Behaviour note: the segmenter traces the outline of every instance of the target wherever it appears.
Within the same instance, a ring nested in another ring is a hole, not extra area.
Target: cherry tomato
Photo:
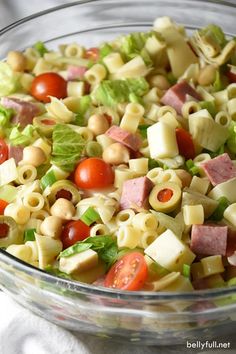
[[[110,165],[106,163],[106,162],[99,158],[87,158],[80,163],[77,167],[75,171],[74,177],[75,183],[79,188],[86,189],[100,189],[108,187],[112,185],[114,181],[114,173]]]
[[[78,221],[71,221],[66,224],[65,225],[62,232],[61,236],[61,240],[63,244],[64,249],[69,247],[76,243],[76,242],[81,241],[85,239],[90,236],[90,227],[88,226],[80,220],[76,220]]]
[[[163,202],[168,202],[171,198],[173,195],[173,191],[170,189],[166,188],[160,191],[159,192],[157,196],[157,198],[159,201],[165,203]]]
[[[0,164],[1,164],[7,160],[8,158],[8,149],[7,145],[3,139],[0,139]]]
[[[39,75],[35,77],[32,83],[31,90],[31,95],[38,100],[43,102],[46,103],[50,102],[50,97],[47,96],[53,96],[59,99],[64,99],[67,95],[67,83],[59,74],[52,72],[47,72],[49,73],[44,73]]]
[[[8,202],[4,201],[6,200],[0,199],[0,215],[3,215],[4,213],[4,211],[6,207],[8,204]]]
[[[143,287],[148,275],[148,269],[145,260],[144,256],[140,253],[136,252],[131,253],[127,254],[118,260],[111,268],[106,276],[104,284],[106,287],[117,288],[123,290],[128,290],[132,291],[139,290]]]
[[[85,58],[90,60],[97,61],[99,57],[99,49],[95,47],[93,47],[88,49],[87,49],[85,53]]]
[[[195,149],[192,138],[191,134],[182,128],[176,128],[176,137],[179,150],[179,153],[187,159],[193,159],[195,156]]]

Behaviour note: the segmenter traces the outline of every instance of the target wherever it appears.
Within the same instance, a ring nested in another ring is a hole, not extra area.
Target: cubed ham
[[[228,232],[227,243],[226,256],[229,257],[233,255],[236,250],[236,230],[230,226],[228,226]]]
[[[21,146],[14,146],[8,145],[8,158],[11,159],[9,158],[14,158],[14,159],[16,163],[17,165],[18,163],[18,162],[22,160],[23,156],[23,147]]]
[[[13,109],[16,113],[11,120],[12,123],[19,123],[21,127],[24,127],[29,124],[32,124],[33,120],[33,119],[40,111],[38,107],[33,103],[24,101],[16,98],[3,97],[1,100],[1,103],[4,107]]]
[[[79,80],[83,79],[84,75],[87,70],[87,68],[82,66],[78,66],[72,65],[68,67],[67,74],[67,80]]]
[[[226,255],[227,239],[227,234],[228,228],[227,226],[211,225],[193,225],[191,233],[191,242],[190,247],[193,252],[198,255],[222,255],[222,256]]]
[[[175,109],[177,113],[182,114],[182,108],[183,104],[187,101],[188,96],[190,96],[197,100],[201,100],[201,98],[199,94],[185,81],[181,81],[181,82],[176,84],[169,89],[167,91],[162,98],[161,101],[164,105],[169,105]]]
[[[218,156],[201,164],[201,166],[209,179],[213,186],[215,186],[218,184],[225,182],[230,179],[236,177],[236,168],[233,163],[228,154],[224,152],[224,154]]]
[[[111,126],[106,132],[105,134],[116,141],[126,146],[132,150],[137,151],[140,149],[141,145],[141,138],[135,134],[129,132],[117,126]]]
[[[120,201],[120,208],[123,209],[128,209],[130,208],[135,210],[138,211],[143,208],[147,208],[148,206],[148,197],[150,192],[153,187],[153,184],[151,180],[145,176],[146,177],[141,177],[128,180],[124,182]]]

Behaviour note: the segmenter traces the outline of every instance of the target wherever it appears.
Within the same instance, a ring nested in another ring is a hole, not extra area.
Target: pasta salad
[[[138,32],[120,36],[112,41],[89,49],[75,43],[60,45],[57,50],[50,50],[41,41],[21,52],[13,50],[9,52],[5,61],[0,62],[0,247],[13,256],[52,274],[99,286],[131,291],[188,291],[236,285],[236,41],[226,37],[220,27],[211,24],[187,36],[184,28],[175,23],[167,16],[155,20],[153,28],[147,33]]]

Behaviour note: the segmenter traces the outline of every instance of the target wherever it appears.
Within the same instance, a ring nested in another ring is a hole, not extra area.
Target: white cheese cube
[[[178,271],[182,272],[183,264],[191,264],[195,257],[194,253],[190,250],[188,246],[183,243],[170,229],[168,229],[163,233],[153,242],[146,248],[144,252],[150,257],[163,267],[171,271]]]
[[[0,186],[6,185],[7,184],[17,179],[18,175],[16,166],[14,158],[11,158],[7,160],[0,165]]]
[[[171,126],[170,125],[163,122],[157,122],[157,123],[151,126],[147,129],[147,136],[151,158],[162,158],[175,157],[179,152],[176,138],[175,129]]]
[[[90,249],[89,249],[85,251],[68,257],[61,257],[59,263],[59,270],[65,273],[70,274],[76,272],[80,272],[88,270],[94,267],[98,264],[98,254],[94,251]]]
[[[187,205],[183,206],[183,216],[185,225],[188,226],[195,224],[203,224],[204,222],[204,211],[203,206],[199,204],[200,205]]]

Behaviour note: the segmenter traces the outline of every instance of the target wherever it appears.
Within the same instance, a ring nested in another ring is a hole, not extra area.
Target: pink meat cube
[[[213,186],[217,186],[216,185],[224,182],[235,177],[236,177],[236,168],[233,163],[228,154],[226,153],[223,154],[205,162],[201,164],[202,167]]]
[[[150,192],[153,187],[153,185],[152,181],[145,176],[146,177],[141,177],[128,180],[124,182],[120,201],[120,205],[121,209],[128,209],[130,208],[135,210],[138,211],[142,208],[147,208],[148,206],[148,197]]]
[[[13,109],[16,113],[13,117],[11,121],[13,123],[19,123],[21,127],[24,127],[29,124],[32,124],[33,120],[33,119],[40,111],[38,107],[35,104],[28,102],[15,98],[2,97],[4,98],[1,99],[1,103],[4,107]]]
[[[177,112],[177,113],[182,114],[182,107],[184,103],[185,103],[187,99],[187,95],[191,96],[192,97],[197,100],[201,100],[201,99],[200,95],[185,81],[176,84],[169,89],[167,91],[162,98],[161,101],[164,105],[169,105],[173,107]]]
[[[227,239],[227,234],[228,228],[227,226],[209,225],[193,225],[191,233],[191,242],[190,247],[193,252],[198,255],[222,255],[222,256],[226,255]]]
[[[79,80],[83,79],[84,75],[87,70],[87,68],[82,66],[78,66],[72,65],[68,67],[67,74],[67,80]]]
[[[18,162],[22,160],[23,156],[23,147],[21,146],[14,146],[8,145],[8,158],[14,158],[17,165],[18,163]]]
[[[141,146],[141,142],[142,142],[140,137],[121,128],[117,126],[112,126],[106,131],[106,135],[110,137],[116,141],[122,144],[135,151],[139,150]]]

